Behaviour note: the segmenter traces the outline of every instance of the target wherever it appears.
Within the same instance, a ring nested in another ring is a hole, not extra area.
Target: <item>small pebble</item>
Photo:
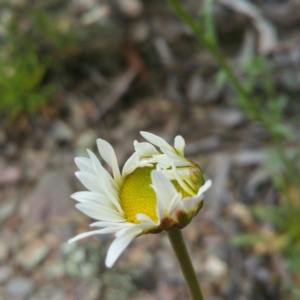
[[[64,142],[69,142],[73,139],[74,135],[73,131],[72,130],[67,124],[60,120],[56,120],[53,124],[51,129],[50,134],[55,141],[59,143]]]
[[[0,268],[0,284],[2,284],[7,281],[12,274],[13,272],[11,268],[7,266],[3,266],[1,267]]]
[[[6,292],[9,296],[16,297],[26,297],[30,295],[34,290],[35,286],[35,284],[31,279],[24,277],[14,277],[8,281],[5,287]]]
[[[27,270],[31,270],[38,266],[48,255],[50,251],[50,249],[48,245],[42,240],[37,240],[32,243],[28,243],[30,244],[24,249],[20,251],[16,259],[16,262],[22,267]]]
[[[234,128],[241,125],[245,122],[246,118],[244,114],[238,110],[234,109],[221,109],[223,110],[218,110],[213,112],[212,115],[213,120],[216,124],[217,125],[228,128]]]
[[[219,258],[211,255],[206,260],[204,264],[204,268],[205,272],[210,278],[213,281],[217,281],[223,278],[228,272],[228,268],[225,262]]]
[[[20,168],[16,166],[9,166],[1,170],[0,171],[0,185],[15,184],[19,182],[22,176],[22,173]]]
[[[17,202],[17,198],[11,197],[12,198],[7,198],[4,203],[0,206],[0,224],[4,222],[13,215],[14,212],[16,208]]]

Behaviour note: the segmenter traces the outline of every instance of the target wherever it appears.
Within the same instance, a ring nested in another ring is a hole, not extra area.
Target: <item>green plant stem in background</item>
[[[188,252],[183,238],[181,230],[177,228],[174,228],[168,231],[168,236],[171,244],[176,256],[183,274],[192,300],[204,300],[198,280]]]
[[[231,83],[239,95],[240,97],[240,104],[243,108],[246,104],[245,103],[246,101],[248,106],[250,105],[254,106],[256,102],[250,101],[250,96],[248,92],[245,88],[241,83],[234,73],[231,67],[230,67],[221,53],[216,43],[211,39],[206,38],[204,31],[199,24],[195,21],[193,19],[187,11],[182,7],[181,3],[177,0],[168,0],[170,4],[176,12],[190,28],[193,32],[202,46],[206,48],[213,56],[219,64],[222,69],[228,77]],[[252,109],[251,113],[255,112],[255,109]]]

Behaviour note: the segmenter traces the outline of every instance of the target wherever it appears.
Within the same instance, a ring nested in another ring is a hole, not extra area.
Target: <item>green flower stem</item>
[[[246,105],[244,103],[249,100],[250,96],[245,88],[234,73],[231,67],[230,67],[221,53],[218,47],[214,41],[206,37],[204,31],[199,24],[195,21],[193,19],[187,11],[181,5],[180,1],[176,0],[168,0],[170,4],[176,12],[190,28],[193,32],[202,46],[206,48],[212,55],[216,60],[228,77],[231,83],[241,98],[241,102],[240,105],[242,106]],[[249,101],[248,105],[249,107]]]
[[[198,280],[188,252],[183,238],[181,230],[177,228],[174,228],[168,231],[168,236],[171,244],[176,256],[183,274],[192,300],[204,300]]]

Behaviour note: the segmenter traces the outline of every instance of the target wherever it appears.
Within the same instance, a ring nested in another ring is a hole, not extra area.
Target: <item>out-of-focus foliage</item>
[[[26,5],[20,10],[11,8],[7,13],[6,21],[2,24],[3,30],[3,39],[0,43],[0,114],[8,119],[12,121],[21,113],[31,114],[36,112],[40,107],[50,99],[54,87],[47,80],[47,74],[51,68],[53,70],[59,68],[59,62],[66,54],[68,49],[74,41],[74,36],[71,31],[69,25],[60,20],[56,17],[37,9],[31,9]]]
[[[254,57],[245,64],[243,69],[244,75],[243,83],[249,93],[253,98],[254,103],[243,102],[242,108],[248,115],[261,122],[270,136],[271,140],[271,145],[267,151],[267,160],[265,166],[271,175],[275,186],[279,192],[279,198],[278,205],[267,206],[259,205],[253,208],[253,215],[262,223],[268,222],[274,226],[275,230],[262,230],[258,227],[252,229],[252,232],[246,233],[236,237],[234,243],[238,246],[252,245],[259,251],[271,253],[280,253],[284,255],[287,266],[295,276],[294,281],[294,286],[290,286],[292,297],[297,297],[292,299],[300,299],[296,296],[299,291],[296,283],[300,281],[300,227],[299,223],[300,209],[300,182],[299,178],[300,170],[299,160],[300,156],[300,147],[297,143],[295,134],[297,126],[296,118],[293,116],[287,119],[286,114],[287,104],[292,102],[283,94],[278,94],[270,75],[272,68],[268,63],[264,57]],[[258,96],[259,93],[264,96]]]

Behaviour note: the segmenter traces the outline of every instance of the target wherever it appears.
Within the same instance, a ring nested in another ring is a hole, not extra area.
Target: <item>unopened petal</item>
[[[175,165],[174,161],[172,161],[172,167],[174,174],[174,175],[176,179],[180,185],[188,194],[193,195],[194,193],[192,189],[188,186],[180,176],[178,173],[177,169]]]
[[[178,206],[181,202],[182,197],[181,193],[177,193],[171,201],[171,202],[168,208],[166,215],[170,216],[172,215],[174,211]]]
[[[177,193],[177,192],[174,186],[171,182],[164,174],[162,171],[153,170],[151,173],[152,184],[153,184],[155,191],[161,195],[164,205],[164,207],[168,208],[171,202],[171,201]]]
[[[196,196],[184,198],[182,202],[186,212],[192,211],[192,210],[196,209],[204,197],[204,193],[210,188],[212,184],[211,180],[207,180],[204,185],[200,188]]]
[[[198,196],[184,198],[183,202],[182,200],[182,204],[183,206],[185,211],[188,212],[192,211],[197,209],[198,206],[203,199],[204,198],[203,194],[199,195],[196,195]]]
[[[198,195],[203,194],[211,187],[212,183],[212,182],[211,180],[207,180],[204,184],[205,185],[201,186],[197,194]]]

